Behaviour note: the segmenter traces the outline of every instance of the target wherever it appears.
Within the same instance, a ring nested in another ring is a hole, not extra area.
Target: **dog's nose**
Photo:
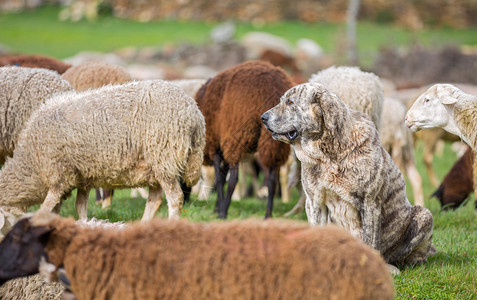
[[[261,119],[263,123],[266,123],[268,121],[269,117],[269,116],[268,112],[265,112],[265,113],[261,115]]]

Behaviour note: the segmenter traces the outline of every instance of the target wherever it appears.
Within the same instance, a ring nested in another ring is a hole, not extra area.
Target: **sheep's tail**
[[[183,178],[183,180],[188,187],[192,187],[197,183],[200,178],[201,174],[201,169],[203,162],[205,142],[205,134],[204,130],[196,129],[191,135],[191,145]]]

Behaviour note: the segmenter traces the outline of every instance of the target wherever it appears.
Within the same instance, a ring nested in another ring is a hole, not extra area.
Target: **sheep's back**
[[[49,174],[42,174],[47,180],[52,181],[63,172],[76,171],[84,178],[103,178],[106,187],[108,181],[112,180],[119,184],[129,185],[138,180],[144,182],[153,179],[155,173],[161,172],[174,177],[183,169],[191,143],[191,133],[205,130],[203,118],[194,100],[177,87],[162,81],[135,82],[65,95],[53,98],[34,114],[22,135],[22,140],[25,149],[39,154],[37,161],[40,169]],[[57,169],[50,167],[56,165],[61,169]],[[137,174],[138,169],[142,170]]]
[[[61,77],[71,83],[75,90],[82,91],[90,89],[103,87],[104,85],[122,83],[133,80],[127,70],[120,66],[98,61],[89,61],[69,68]]]
[[[381,116],[382,106],[384,95],[383,87],[378,77],[372,73],[362,71],[356,67],[330,67],[311,76],[309,82],[318,82],[323,84],[328,89],[334,93],[344,101],[350,107],[366,114],[371,118],[377,129],[379,129]]]
[[[146,298],[177,299],[273,299],[283,298],[316,299],[334,296],[338,299],[392,299],[393,291],[392,280],[379,254],[341,229],[335,227],[311,228],[304,224],[256,221],[202,224],[193,224],[182,221],[153,220],[133,228],[126,229],[121,232],[90,230],[77,234],[67,249],[64,264],[67,274],[72,282],[72,288],[78,299],[90,299],[91,295],[109,292],[111,297],[117,299]],[[139,287],[132,291],[131,285]]]

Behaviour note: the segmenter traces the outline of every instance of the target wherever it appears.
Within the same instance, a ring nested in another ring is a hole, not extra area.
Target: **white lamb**
[[[416,131],[428,128],[440,127],[453,134],[457,135],[475,151],[477,150],[477,96],[466,93],[451,84],[436,84],[431,87],[417,99],[407,113],[405,119],[405,123],[411,130]]]

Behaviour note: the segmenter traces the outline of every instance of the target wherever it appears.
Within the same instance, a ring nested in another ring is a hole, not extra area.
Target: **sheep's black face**
[[[45,227],[36,227],[32,226],[29,219],[25,218],[17,222],[0,244],[0,285],[9,280],[37,273],[41,256],[48,257],[44,249],[46,245],[49,234],[52,230]]]

